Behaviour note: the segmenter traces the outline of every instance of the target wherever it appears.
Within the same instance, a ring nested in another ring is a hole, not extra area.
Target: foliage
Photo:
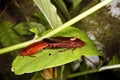
[[[69,71],[65,68],[58,69],[58,75],[59,75],[56,80],[61,79],[63,79],[65,75],[68,76],[64,78],[70,78],[79,77],[79,79],[83,79],[82,78],[78,76],[85,75],[86,75],[90,73],[100,72],[101,71],[109,69],[112,69],[117,68],[115,67],[110,68],[108,67],[115,64],[119,64],[119,60],[118,59],[114,57],[112,61],[108,64],[108,66],[104,67],[101,66],[103,62],[102,60],[101,62],[95,69],[91,70],[87,67],[90,66],[86,64],[83,58],[83,63],[79,68],[78,73],[70,74],[73,73],[69,70],[72,68],[67,66],[70,65],[67,63],[70,63],[76,60],[81,59],[82,56],[96,56],[96,57],[100,56],[100,52],[97,49],[95,45],[92,40],[90,40],[86,33],[83,30],[70,26],[82,19],[94,12],[100,8],[104,6],[109,2],[113,0],[108,1],[106,0],[86,11],[74,18],[70,20],[71,15],[64,1],[60,0],[52,0],[54,1],[46,0],[33,0],[34,2],[40,10],[40,12],[34,14],[35,18],[36,16],[38,20],[38,22],[33,21],[27,22],[22,22],[16,25],[13,24],[7,21],[1,21],[0,24],[0,33],[1,31],[0,37],[0,41],[2,46],[6,48],[0,49],[0,54],[15,50],[18,54],[19,53],[16,49],[24,48],[25,47],[37,41],[40,41],[45,38],[53,37],[57,36],[72,37],[76,37],[81,40],[85,42],[85,45],[82,47],[74,49],[70,49],[66,50],[65,48],[51,49],[44,49],[36,53],[35,55],[31,56],[21,56],[17,55],[12,64],[12,71],[17,75],[21,75],[25,73],[31,73],[36,72],[32,80],[36,79],[37,80],[41,80],[42,78],[39,74],[38,70],[39,71],[41,71],[41,70],[53,67],[57,67],[63,65],[68,67]],[[72,10],[76,9],[82,1],[83,0],[72,0]],[[29,36],[33,40],[26,41],[29,39],[25,36]],[[89,58],[87,60],[94,64]],[[118,69],[119,65],[117,65],[117,67]],[[65,73],[62,71],[66,71]],[[91,80],[93,79],[92,77]],[[67,21],[68,19],[68,23]]]
[[[99,53],[95,47],[93,43],[84,32],[75,28],[71,27],[70,26],[67,30],[63,30],[59,33],[54,36],[64,36],[71,37],[75,35],[78,37],[76,38],[78,38],[85,42],[85,46],[84,46],[80,48],[76,48],[75,50],[71,49],[61,52],[58,52],[64,49],[45,49],[39,52],[35,55],[34,56],[36,57],[23,56],[25,57],[19,56],[17,57],[13,63],[12,67],[14,72],[17,74],[29,73],[31,72],[38,71],[43,69],[57,66],[65,64],[78,59],[83,55],[88,56],[92,56],[99,55]],[[72,32],[72,33],[69,32],[73,31]],[[41,62],[44,61],[44,63]],[[49,55],[50,54],[52,55]],[[47,59],[49,60],[46,60]],[[25,65],[27,66],[24,66]]]

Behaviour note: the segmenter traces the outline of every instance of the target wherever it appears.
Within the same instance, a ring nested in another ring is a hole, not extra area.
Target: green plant
[[[57,36],[73,37],[77,36],[77,37],[85,42],[85,46],[84,46],[81,48],[77,48],[73,51],[72,49],[67,50],[63,52],[58,52],[62,49],[45,49],[35,54],[35,57],[25,56],[23,57],[18,55],[13,62],[12,67],[12,71],[15,72],[16,75],[18,75],[26,73],[30,73],[42,70],[48,68],[59,66],[64,64],[69,63],[78,59],[83,55],[88,56],[96,56],[100,55],[93,42],[90,40],[85,32],[77,28],[71,26],[80,20],[95,12],[97,10],[104,6],[108,3],[112,1],[113,0],[106,0],[100,3],[84,12],[72,19],[64,23],[63,23],[61,19],[58,15],[55,7],[50,1],[51,0],[34,0],[34,1],[39,8],[41,10],[42,14],[36,14],[37,18],[38,16],[40,20],[44,20],[43,21],[42,23],[37,23],[31,22],[21,23],[15,26],[14,30],[20,34],[21,35],[30,35],[34,33],[35,35],[33,39],[25,42],[20,43],[20,37],[14,34],[15,33],[11,30],[12,31],[6,33],[11,34],[3,37],[4,34],[5,36],[5,32],[0,31],[3,34],[0,34],[1,39],[0,40],[0,41],[5,48],[1,49],[0,50],[0,54],[1,54],[12,51],[18,49],[22,48],[31,44],[35,42],[40,41],[45,38],[47,38]],[[64,3],[59,0],[57,1],[52,1],[55,3],[60,5],[62,5],[58,7],[64,10],[61,12],[65,12],[63,14],[69,19],[70,16]],[[98,68],[100,69],[97,69],[89,71],[83,71],[83,73],[72,75],[68,75],[67,78],[69,78],[85,74],[97,72],[102,71],[102,68]],[[6,29],[8,29],[13,26],[11,23],[7,22],[1,22],[0,26],[1,25],[2,26],[0,30],[2,30],[2,28],[6,27]],[[10,35],[14,35],[10,40],[14,41],[13,42],[13,43],[9,44],[9,40],[7,44],[6,41],[7,37],[12,36]],[[19,43],[20,44],[13,45],[11,44],[16,44],[14,43]],[[51,55],[50,57],[49,53],[50,51]],[[46,29],[49,29],[47,32]],[[8,46],[11,45],[12,45],[13,46]],[[8,31],[10,30],[5,30]],[[18,42],[15,41],[17,40]],[[52,12],[51,10],[52,8]],[[75,5],[74,6],[75,8]],[[46,26],[48,27],[45,27]],[[17,52],[18,54],[18,51]]]

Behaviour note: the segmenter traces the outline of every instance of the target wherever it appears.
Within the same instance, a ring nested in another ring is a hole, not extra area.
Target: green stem
[[[107,70],[120,68],[120,64],[116,64],[114,65],[104,66],[98,69],[97,67],[97,69],[89,70],[85,71],[72,74],[69,75],[65,78],[72,78],[84,75],[92,73],[99,72]]]
[[[45,38],[48,37],[50,37],[64,29],[70,26],[84,18],[96,11],[101,8],[113,0],[106,0],[104,1],[103,1],[100,3],[91,8],[84,12],[72,19],[62,25],[63,26],[58,27],[52,31],[45,35],[44,34]]]
[[[65,67],[65,65],[62,65],[61,68],[60,79],[61,80],[63,80],[63,74]]]
[[[67,76],[66,78],[69,79],[67,78],[72,78],[84,75],[97,72],[99,71],[96,69],[92,70],[89,70],[77,73],[72,74]]]
[[[100,3],[91,8],[84,12],[72,19],[65,23],[61,26],[56,28],[50,32],[36,40],[33,40],[27,41],[23,43],[18,44],[11,46],[1,49],[0,50],[0,54],[15,50],[21,48],[22,48],[35,42],[38,41],[42,40],[42,39],[50,37],[54,35],[64,29],[72,25],[82,19],[96,11],[101,8],[113,0],[106,0],[104,1],[103,1]]]

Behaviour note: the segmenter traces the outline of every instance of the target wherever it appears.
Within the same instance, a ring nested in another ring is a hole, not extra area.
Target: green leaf
[[[85,45],[83,47],[79,48],[79,47],[75,49],[76,50],[70,49],[66,50],[65,49],[66,48],[50,49],[46,49],[42,50],[36,54],[34,56],[36,57],[24,56],[25,57],[21,56],[17,56],[17,57],[13,62],[12,67],[12,71],[16,73],[14,74],[21,75],[19,74],[29,73],[41,70],[47,68],[58,66],[68,63],[69,63],[80,58],[82,55],[89,56],[95,56],[99,55],[99,51],[96,48],[93,42],[88,38],[87,34],[83,31],[73,27],[67,27],[69,28],[65,29],[54,36],[59,36],[72,37],[76,37],[84,41],[85,43]],[[62,51],[60,50],[64,50],[66,51]]]
[[[34,33],[35,33],[34,39],[37,39],[39,35],[39,33],[37,29],[38,28],[31,28],[30,31]]]
[[[44,80],[40,74],[40,72],[36,72],[31,80]]]
[[[0,40],[1,44],[5,47],[15,44],[20,43],[21,42],[20,37],[21,36],[19,36],[12,30],[13,26],[13,24],[9,22],[5,21],[1,21],[3,22],[0,22]]]
[[[73,2],[73,9],[74,9],[79,5],[82,0],[72,0]]]
[[[62,24],[62,22],[56,11],[56,9],[54,5],[49,1],[51,0],[33,0],[35,3],[39,8],[43,14],[46,18],[52,29],[53,28],[63,25]]]
[[[0,22],[0,43],[1,43],[3,47],[7,47],[21,42],[21,37],[16,34],[12,28],[13,28],[13,24],[9,22],[5,21],[1,21],[3,22]],[[8,53],[15,53],[11,55],[13,56],[11,57],[16,57],[17,54],[15,54],[19,52],[16,50]]]
[[[46,29],[42,24],[34,22],[22,22],[24,23],[20,23],[14,27],[14,30],[20,34],[21,35],[30,35],[34,33],[38,34],[39,31],[39,35],[40,34],[46,30]],[[38,30],[36,32],[32,32],[29,30],[33,28],[36,28]]]
[[[37,19],[42,25],[46,26],[46,28],[50,29],[48,28],[52,29],[51,28],[48,22],[47,21],[47,20],[42,13],[38,12],[40,13],[35,13],[34,15],[35,19],[36,17]]]
[[[18,34],[23,35],[31,35],[33,33],[29,31],[30,28],[27,23],[23,22],[24,23],[20,23],[15,26],[14,29]]]
[[[65,19],[69,20],[70,18],[70,16],[68,10],[66,6],[62,0],[54,0],[54,1],[59,8],[63,14],[65,18]]]
[[[111,61],[107,64],[110,65],[120,64],[120,60],[118,56],[116,55],[114,55],[112,59],[113,60],[109,60]]]
[[[46,27],[39,23],[33,22],[29,22],[27,23],[28,25],[31,29],[36,28],[36,31],[33,31],[29,30],[32,32],[38,35],[41,35],[41,33],[44,33],[42,32],[46,31]]]

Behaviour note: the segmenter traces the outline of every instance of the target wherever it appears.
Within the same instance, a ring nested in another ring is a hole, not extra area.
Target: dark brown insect
[[[45,48],[51,48],[49,49],[56,48],[68,48],[66,49],[81,47],[84,45],[84,42],[81,40],[77,38],[73,37],[53,37],[55,38],[50,38],[49,40],[48,38],[41,40],[43,41],[36,42],[25,48],[19,52],[19,55],[22,56],[30,56],[41,50]]]
[[[51,43],[47,42],[48,44],[48,48],[73,48],[80,47],[84,45],[84,42],[78,39],[79,38],[67,37],[56,37],[52,39],[56,40],[56,42],[54,41],[53,43],[49,42]]]

